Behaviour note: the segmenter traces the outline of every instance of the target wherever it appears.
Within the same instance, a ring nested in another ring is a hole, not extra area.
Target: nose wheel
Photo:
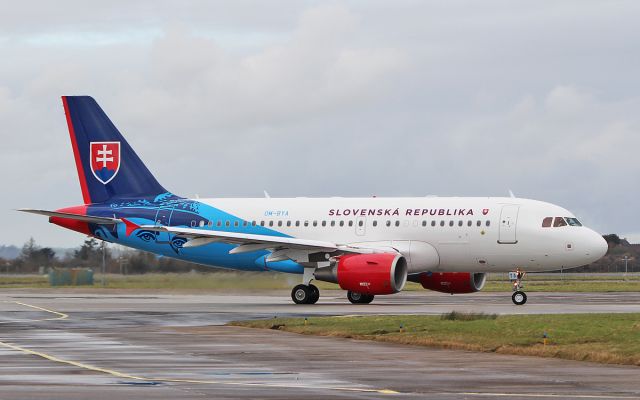
[[[527,299],[527,298],[526,294],[522,291],[515,291],[512,296],[512,300],[515,305],[522,305],[526,303]]]
[[[523,286],[522,282],[526,274],[527,273],[517,268],[517,271],[508,273],[511,281],[514,293],[512,295],[512,300],[515,305],[524,305],[527,300],[527,296],[523,290]]]

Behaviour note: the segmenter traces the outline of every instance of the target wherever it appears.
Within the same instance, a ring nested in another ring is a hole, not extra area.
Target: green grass
[[[280,318],[234,322],[229,325],[255,328],[274,329],[303,334],[371,340],[404,344],[497,353],[549,357],[605,363],[640,365],[640,314],[581,314],[497,316],[489,314],[472,314],[454,313],[441,316],[377,316],[347,317],[310,317],[306,324],[303,318]],[[543,333],[548,334],[547,345],[543,344]]]
[[[607,280],[597,281],[588,279],[583,281],[573,280],[562,281],[558,280],[549,280],[545,281],[535,280],[524,280],[524,290],[527,292],[621,292],[640,291],[640,280]],[[489,292],[506,292],[511,291],[511,283],[507,281],[488,281],[482,291]]]
[[[194,273],[169,273],[165,274],[155,273],[140,275],[126,275],[110,274],[106,276],[106,288],[117,289],[204,290],[285,290],[289,290],[300,281],[300,275],[264,272],[230,272]],[[546,275],[543,280],[534,274],[530,274],[532,279],[525,280],[525,290],[529,292],[609,292],[640,291],[640,280],[636,278],[625,281],[616,276],[595,280],[589,276],[585,276],[585,280],[572,279],[563,281],[557,280],[552,280]],[[47,277],[43,275],[0,275],[0,288],[49,288]],[[511,292],[511,284],[497,275],[491,275],[483,291],[490,292]],[[338,285],[321,282],[313,282],[321,289],[339,289]],[[404,290],[411,291],[425,291],[420,285],[409,282]],[[94,288],[102,290],[100,274],[96,274],[94,278]]]

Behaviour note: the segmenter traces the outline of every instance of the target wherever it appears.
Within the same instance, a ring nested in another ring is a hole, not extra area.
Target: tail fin
[[[153,196],[167,192],[158,182],[149,171],[94,99],[88,96],[63,96],[62,100],[65,112],[83,196],[85,204],[105,202],[113,198],[128,198]]]

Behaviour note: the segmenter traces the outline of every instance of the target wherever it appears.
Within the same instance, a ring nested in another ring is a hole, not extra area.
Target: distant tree
[[[44,247],[37,250],[33,253],[34,262],[40,266],[48,267],[51,266],[55,259],[56,254],[52,249],[48,247]]]
[[[82,245],[76,250],[74,252],[72,259],[67,262],[73,266],[95,267],[102,262],[102,247],[99,241],[92,237],[87,237]],[[106,259],[110,259],[110,254],[107,247],[105,249],[105,253]]]
[[[613,245],[619,245],[623,242],[617,234],[606,234],[608,235],[603,235],[603,237],[608,244]]]
[[[32,259],[35,253],[39,248],[36,243],[33,237],[31,237],[23,246],[21,251],[20,258],[26,261]]]
[[[129,273],[138,274],[143,274],[147,272],[151,269],[157,266],[158,261],[158,257],[154,254],[142,251],[132,251],[127,256],[128,260],[127,267]]]

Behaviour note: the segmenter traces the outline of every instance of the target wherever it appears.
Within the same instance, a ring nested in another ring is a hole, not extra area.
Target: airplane
[[[528,301],[522,283],[525,271],[536,272],[583,266],[599,259],[607,252],[607,244],[601,235],[582,225],[571,211],[550,203],[513,197],[506,197],[300,198],[230,198],[192,199],[179,196],[167,190],[157,181],[95,100],[88,96],[63,96],[62,100],[84,203],[56,210],[20,209],[26,212],[48,216],[51,223],[104,241],[208,266],[247,271],[275,271],[302,275],[302,283],[292,288],[291,297],[295,304],[315,304],[321,295],[313,280],[337,283],[353,304],[369,304],[378,295],[388,295],[402,291],[407,281],[416,282],[426,289],[452,294],[477,292],[483,288],[488,272],[510,272],[513,276],[513,303],[520,306]]]

